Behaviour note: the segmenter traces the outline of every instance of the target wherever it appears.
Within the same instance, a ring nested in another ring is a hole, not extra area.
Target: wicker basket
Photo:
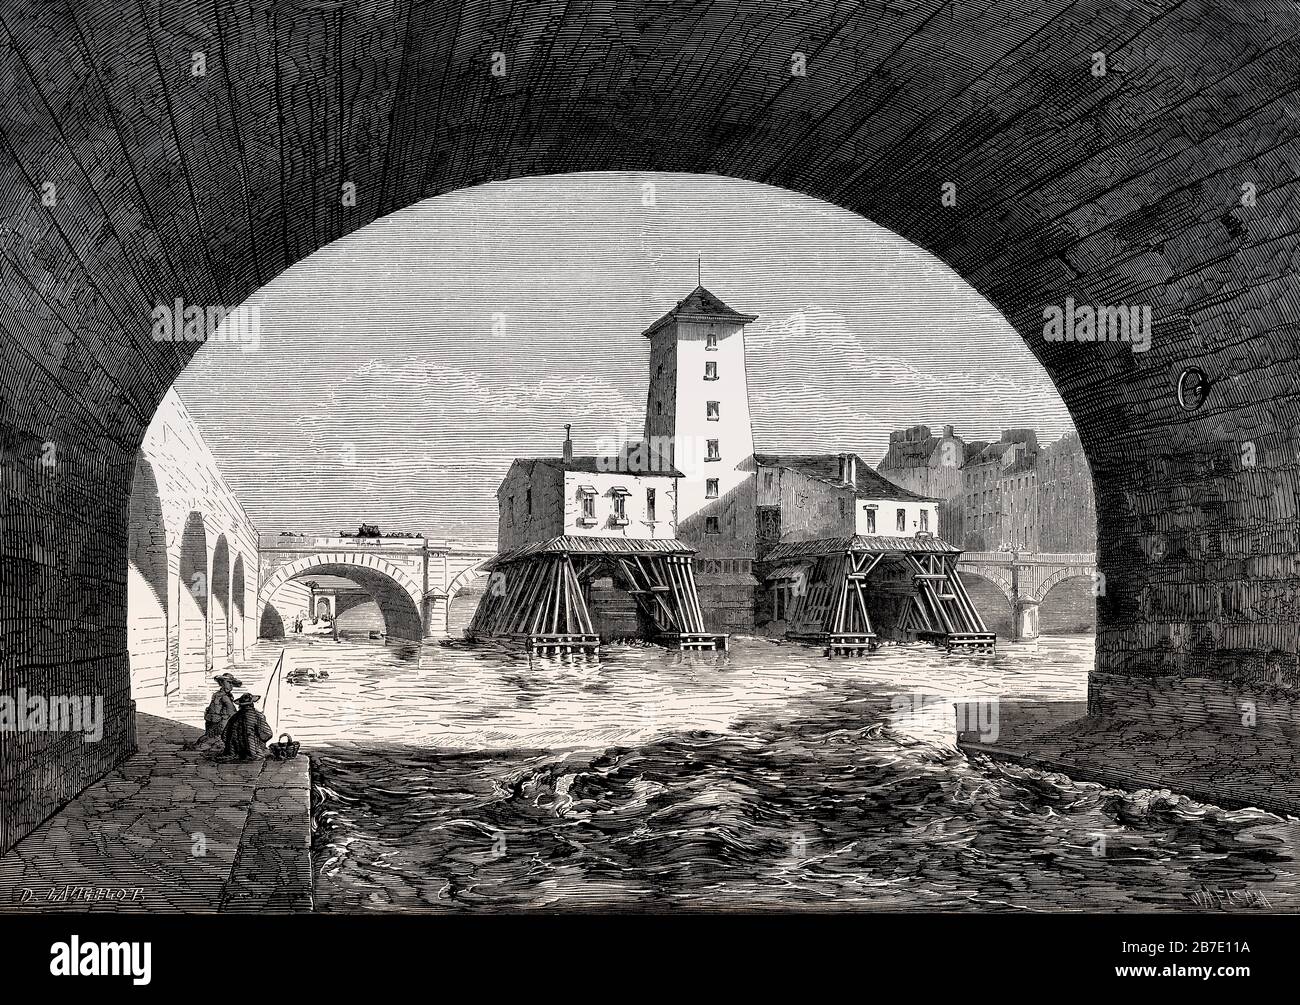
[[[267,747],[272,758],[278,760],[287,760],[295,758],[299,752],[301,744],[293,740],[289,733],[285,733],[280,736],[279,742],[272,743]]]

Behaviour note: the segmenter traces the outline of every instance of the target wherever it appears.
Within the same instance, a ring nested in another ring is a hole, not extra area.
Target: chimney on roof
[[[839,454],[840,480],[856,487],[856,455],[850,454]]]
[[[571,424],[565,424],[565,439],[563,445],[563,459],[566,464],[573,461],[573,448],[570,434],[571,428]]]
[[[943,435],[945,438],[954,436],[954,429],[953,425],[949,424],[945,424],[943,427]]]

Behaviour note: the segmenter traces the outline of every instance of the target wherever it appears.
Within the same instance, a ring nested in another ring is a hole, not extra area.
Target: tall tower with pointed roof
[[[757,317],[737,312],[700,285],[643,333],[651,342],[649,386],[644,434],[647,448],[683,474],[678,486],[678,536],[696,548],[698,585],[711,631],[749,630],[753,625],[753,563],[755,556],[755,464],[746,372],[745,326]]]

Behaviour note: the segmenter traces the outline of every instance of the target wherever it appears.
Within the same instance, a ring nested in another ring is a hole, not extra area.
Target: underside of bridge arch
[[[174,617],[174,607],[169,602],[169,564],[167,530],[156,474],[148,459],[141,455],[137,460],[130,509],[127,585],[128,606],[131,613],[128,623],[132,694],[165,694],[169,665],[169,614]]]
[[[230,621],[230,557],[228,540],[224,534],[218,537],[211,562],[210,601],[211,636],[211,655],[214,668],[224,668],[228,660],[228,637]]]
[[[1039,630],[1043,635],[1094,631],[1096,622],[1096,599],[1093,575],[1073,574],[1058,579],[1046,585],[1038,610]]]
[[[210,616],[211,580],[207,547],[207,533],[202,514],[192,510],[187,516],[179,546],[179,571],[177,596],[178,644],[178,672],[183,677],[205,673],[211,662]]]
[[[1012,633],[1014,613],[1009,584],[1002,583],[980,574],[964,570],[960,574],[960,578],[976,608],[988,629],[1001,637],[1009,637]]]
[[[350,581],[365,591],[374,601],[384,622],[384,632],[388,637],[418,642],[423,638],[423,614],[405,587],[383,571],[356,565],[321,563],[311,565],[294,576],[288,583],[301,583],[314,578],[328,576]],[[284,584],[268,583],[259,596],[260,623],[265,631],[272,631],[279,621],[279,634],[285,634],[294,612],[281,610],[275,600],[282,592]],[[340,602],[337,606],[331,605],[336,616],[344,615],[352,607],[351,603]],[[266,614],[273,611],[269,621]]]
[[[440,625],[435,625],[438,634],[460,637],[472,620],[489,581],[488,573],[484,570],[485,560],[468,567],[452,578],[445,590],[445,596],[434,598],[432,614],[435,619],[440,619]]]
[[[1294,366],[1300,235],[1295,47],[1300,11],[1284,0],[1108,4],[1070,0],[878,3],[644,3],[632,5],[419,5],[403,0],[301,5],[262,0],[123,7],[114,0],[90,0],[4,18],[5,141],[0,150],[5,236],[0,414],[16,509],[33,534],[3,536],[6,684],[36,690],[107,689],[114,732],[93,757],[58,737],[0,742],[5,808],[3,848],[124,752],[129,670],[124,621],[128,506],[134,456],[156,405],[197,346],[151,340],[152,310],[159,304],[233,305],[326,243],[417,200],[496,179],[579,170],[645,169],[722,174],[797,190],[853,210],[934,252],[1004,313],[1048,370],[1076,422],[1097,485],[1099,564],[1108,581],[1099,609],[1095,707],[1139,681],[1168,694],[1189,674],[1228,683],[1254,676],[1266,648],[1283,652],[1277,685],[1296,689],[1296,622],[1279,598],[1297,569],[1300,369]],[[1076,303],[1152,306],[1155,326],[1147,353],[1119,343],[1044,342],[1044,306]],[[1186,366],[1199,366],[1214,383],[1199,412],[1180,411],[1173,384]],[[58,445],[56,471],[33,474],[48,442]],[[792,75],[792,52],[805,54],[807,75]],[[191,74],[195,50],[205,52],[206,75]],[[505,76],[491,73],[496,51],[505,54]]]
[[[231,574],[231,619],[230,648],[232,659],[241,660],[245,657],[245,644],[246,626],[244,622],[245,614],[247,587],[243,555],[236,555]]]

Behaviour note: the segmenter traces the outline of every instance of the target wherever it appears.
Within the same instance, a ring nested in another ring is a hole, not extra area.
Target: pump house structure
[[[728,633],[761,631],[823,646],[828,655],[866,653],[882,640],[931,642],[953,649],[992,653],[994,643],[955,571],[960,550],[938,537],[939,502],[891,483],[853,453],[755,454],[747,387],[745,328],[757,317],[736,311],[700,285],[642,333],[650,341],[649,382],[643,440],[613,457],[573,457],[568,434],[562,458],[515,459],[498,492],[500,553],[492,565],[494,576],[468,632],[472,637],[520,639],[538,651],[591,651],[602,635],[592,614],[595,582],[610,581],[636,600],[636,635],[683,649],[725,648]]]

